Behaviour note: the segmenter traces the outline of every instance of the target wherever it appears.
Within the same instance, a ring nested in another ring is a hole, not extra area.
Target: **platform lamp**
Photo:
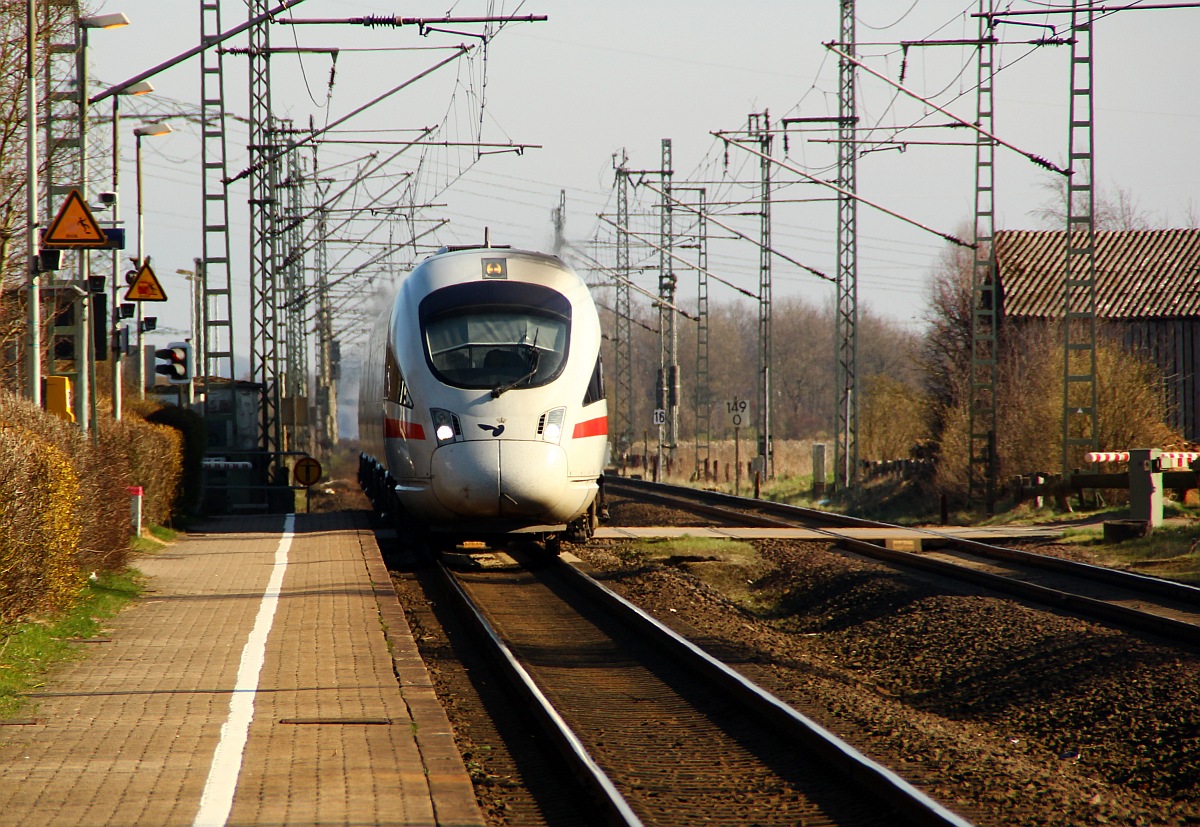
[[[85,197],[89,177],[87,148],[89,66],[89,32],[94,29],[114,29],[129,25],[129,19],[122,13],[104,14],[80,17],[76,20],[80,46],[76,63],[76,87],[78,95],[79,175],[79,185]],[[83,361],[77,372],[79,386],[77,400],[77,418],[80,425],[91,432],[93,439],[97,438],[95,379],[95,362],[90,322],[91,296],[85,296],[79,301],[78,330],[77,338]],[[87,284],[90,274],[90,250],[81,249],[78,256],[78,275],[80,283]]]
[[[121,249],[112,249],[111,317],[110,333],[111,343],[112,416],[116,422],[122,419],[122,354],[119,348],[119,327],[121,318],[118,297],[118,292],[121,281]],[[155,91],[150,81],[139,81],[113,95],[112,124],[112,206],[114,227],[120,222],[119,180],[120,154],[119,104],[122,96],[141,96]]]
[[[137,211],[137,230],[136,265],[139,270],[144,264],[144,226],[142,172],[142,139],[146,137],[154,137],[170,134],[173,130],[167,122],[156,122],[135,128],[133,132],[135,139],[135,168]],[[135,372],[138,398],[142,400],[145,396],[145,385],[146,381],[142,337],[142,309],[139,301],[136,312],[136,347]]]

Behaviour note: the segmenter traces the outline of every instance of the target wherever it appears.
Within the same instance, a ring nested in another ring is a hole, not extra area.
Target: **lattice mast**
[[[629,226],[628,196],[629,182],[626,152],[621,150],[618,161],[614,157],[617,207],[616,270],[619,276],[615,288],[615,300],[614,382],[613,412],[618,454],[622,456],[632,449],[634,442],[632,376],[632,342],[630,288],[631,271],[629,257],[629,235],[625,228]]]
[[[315,397],[319,446],[326,452],[331,452],[337,445],[339,437],[337,418],[337,367],[333,358],[335,346],[332,318],[333,314],[329,292],[327,211],[321,202],[322,198],[319,186],[314,189],[315,199],[313,209],[316,225],[313,252],[313,279],[315,286],[316,310],[315,314],[316,356],[317,367]],[[314,156],[314,181],[318,181],[316,160]]]
[[[677,320],[675,311],[676,281],[672,257],[674,242],[673,215],[673,198],[671,193],[672,165],[672,139],[662,139],[660,173],[662,195],[660,200],[659,265],[659,298],[660,362],[658,407],[666,412],[665,422],[659,429],[659,443],[660,475],[665,470],[662,464],[662,453],[664,449],[673,457],[678,444],[678,428],[679,424],[678,403],[679,397]]]
[[[199,53],[202,148],[202,213],[201,258],[195,277],[199,279],[201,297],[196,327],[199,332],[193,351],[198,381],[204,402],[204,414],[210,437],[219,433],[222,444],[210,446],[215,449],[238,446],[239,440],[232,385],[235,379],[233,314],[232,307],[230,222],[229,218],[226,116],[222,49],[210,48]],[[222,31],[219,0],[201,0],[201,42],[215,41]]]
[[[282,480],[280,453],[284,450],[280,416],[281,398],[279,349],[280,341],[276,235],[276,194],[279,181],[279,165],[276,159],[276,132],[271,114],[269,22],[263,21],[249,28],[249,52],[250,258],[250,371],[253,382],[259,383],[258,448],[264,455],[260,469],[266,482]],[[268,10],[268,0],[250,0],[249,19],[255,19]]]
[[[969,418],[970,448],[968,487],[968,500],[975,503],[981,491],[988,513],[992,510],[995,498],[996,468],[996,433],[997,411],[996,388],[999,339],[996,267],[994,245],[994,168],[995,142],[988,136],[994,133],[993,103],[994,45],[992,12],[994,0],[980,0],[976,98],[977,106],[977,124],[982,131],[976,132],[974,253],[971,294],[971,317],[972,331]]]
[[[843,57],[839,64],[839,128],[838,155],[839,183],[843,190],[838,199],[837,234],[837,303],[835,319],[835,377],[836,393],[835,488],[856,487],[858,476],[857,317],[857,202],[855,198],[857,154],[855,140],[856,110],[856,65]],[[856,37],[854,0],[840,0],[840,39],[842,51],[854,56]]]
[[[76,188],[87,198],[86,129],[87,72],[85,51],[81,38],[82,29],[77,23],[82,12],[78,0],[51,0],[45,6],[45,21],[68,21],[67,25],[47,25],[56,36],[48,45],[44,69],[44,125],[45,157],[42,179],[45,199],[44,216],[48,222],[56,213],[64,197]],[[73,386],[73,409],[76,425],[87,431],[93,411],[89,403],[88,350],[91,336],[86,315],[87,301],[79,299],[73,289],[60,282],[44,286],[41,299],[53,298],[54,307],[63,311],[51,315],[50,345],[45,376],[66,376]],[[63,256],[63,273],[69,270],[68,260],[73,257],[77,283],[86,287],[88,253],[84,249]],[[73,352],[73,358],[58,358]]]
[[[772,397],[770,372],[773,358],[772,327],[772,258],[771,235],[772,227],[771,210],[772,162],[770,157],[773,143],[769,113],[765,112],[749,114],[747,136],[758,143],[760,163],[759,201],[760,211],[758,310],[758,367],[756,379],[756,394],[758,401],[758,443],[757,454],[763,461],[763,473],[773,477],[772,414]]]
[[[280,186],[284,204],[281,237],[284,247],[281,263],[281,273],[283,280],[283,303],[281,313],[286,345],[283,354],[286,366],[284,381],[285,408],[290,410],[286,444],[290,450],[311,451],[310,431],[306,423],[309,392],[309,355],[306,271],[304,265],[304,214],[303,193],[305,178],[301,165],[299,148],[290,140],[287,155],[287,176]],[[294,134],[290,121],[285,121],[284,135]]]
[[[702,187],[697,190],[696,235],[698,277],[697,300],[697,332],[696,375],[694,393],[695,429],[695,477],[699,480],[708,467],[711,456],[711,382],[709,356],[708,248],[707,225],[707,190]]]
[[[1086,452],[1097,450],[1096,303],[1094,239],[1093,30],[1094,10],[1086,0],[1073,0],[1071,16],[1071,47],[1068,163],[1071,171],[1067,182],[1064,299],[1064,366],[1062,468],[1064,475],[1084,465]]]

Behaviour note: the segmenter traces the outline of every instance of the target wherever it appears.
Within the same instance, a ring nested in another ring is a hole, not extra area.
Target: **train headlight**
[[[561,438],[565,416],[566,407],[559,407],[543,413],[539,419],[538,426],[538,436],[547,442],[559,443]]]
[[[457,417],[449,411],[433,408],[431,412],[434,428],[434,434],[439,446],[448,443],[456,441],[457,437],[461,435],[461,427]]]

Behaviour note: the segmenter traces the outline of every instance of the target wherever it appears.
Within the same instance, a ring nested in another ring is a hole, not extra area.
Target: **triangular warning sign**
[[[167,296],[151,267],[149,263],[144,263],[138,271],[125,296],[125,301],[167,301]]]
[[[106,235],[97,223],[85,201],[77,189],[72,189],[50,225],[42,242],[46,246],[79,247],[103,247],[107,241]]]

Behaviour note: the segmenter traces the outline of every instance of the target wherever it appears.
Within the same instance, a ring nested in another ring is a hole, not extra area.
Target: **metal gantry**
[[[313,270],[316,305],[315,320],[317,373],[315,390],[318,442],[323,451],[330,452],[336,447],[339,437],[337,418],[337,393],[338,367],[334,357],[337,343],[334,338],[328,274],[327,208],[323,205],[320,187],[315,186],[313,212],[316,226],[313,250]],[[317,181],[317,165],[314,152],[314,181]]]
[[[282,280],[282,308],[284,336],[281,359],[286,367],[283,378],[283,399],[286,433],[285,446],[290,450],[311,451],[307,422],[308,378],[309,374],[306,270],[304,266],[304,207],[302,192],[305,180],[301,165],[299,148],[291,141],[286,155],[287,175],[281,185],[283,200],[279,241],[283,244],[279,276]],[[291,122],[284,121],[282,135],[292,135]]]
[[[976,98],[977,123],[981,131],[976,132],[975,157],[975,244],[970,302],[972,331],[970,386],[968,398],[970,446],[968,485],[968,500],[974,503],[982,490],[986,507],[990,514],[995,498],[996,466],[997,370],[999,341],[996,266],[993,241],[994,235],[995,142],[990,136],[993,130],[993,35],[992,0],[980,0]]]
[[[201,256],[194,278],[199,279],[200,295],[193,352],[211,449],[240,447],[236,409],[233,315],[229,200],[226,182],[228,177],[226,116],[222,50],[211,48],[200,52],[201,142]],[[221,33],[220,0],[201,0],[201,42],[216,41]]]
[[[614,394],[613,412],[618,454],[622,456],[632,449],[635,437],[633,429],[632,350],[630,288],[631,271],[629,257],[630,238],[626,229],[629,225],[628,198],[629,178],[626,153],[622,149],[618,161],[614,158],[616,177],[617,205],[616,270],[619,275],[615,287]]]
[[[711,459],[711,385],[709,355],[708,245],[707,226],[707,190],[702,187],[697,189],[696,233],[698,283],[697,290],[697,333],[696,374],[694,391],[695,431],[695,478],[701,481]]]
[[[857,191],[856,177],[857,151],[855,142],[856,110],[856,64],[842,57],[839,64],[839,102],[838,155],[839,187],[837,225],[837,303],[835,321],[835,374],[836,396],[835,487],[839,489],[856,486],[858,478],[857,316],[857,200],[854,196]],[[854,0],[840,0],[840,44],[847,54],[854,55],[856,36]]]
[[[45,6],[45,21],[68,21],[66,26],[49,25],[49,30],[61,33],[66,38],[53,40],[48,44],[43,80],[45,158],[42,179],[45,200],[43,210],[47,219],[55,215],[63,198],[76,188],[87,199],[86,129],[87,71],[79,0],[50,0]],[[77,294],[75,286],[86,289],[89,257],[85,249],[63,255],[63,272],[68,270],[66,259],[73,256],[76,275],[74,279],[57,280],[42,287],[41,300],[50,299],[55,310],[51,318],[49,350],[45,375],[66,377],[73,385],[73,411],[77,425],[86,431],[94,412],[89,400],[90,331],[87,318],[88,302]]]
[[[1094,9],[1088,3],[1074,0],[1071,15],[1071,39],[1068,161],[1070,172],[1067,183],[1063,335],[1064,339],[1063,437],[1062,466],[1063,474],[1083,466],[1085,453],[1097,450],[1096,307],[1094,240],[1093,36]]]
[[[676,314],[674,310],[676,290],[676,279],[672,258],[674,242],[673,213],[673,199],[671,195],[672,161],[672,139],[662,139],[661,150],[660,178],[662,189],[660,200],[659,262],[659,292],[658,317],[660,336],[660,360],[657,407],[666,412],[665,421],[659,427],[659,474],[664,473],[663,456],[664,448],[673,459],[678,443],[678,409],[679,389]]]
[[[260,397],[257,447],[263,454],[260,472],[266,482],[281,482],[286,474],[280,460],[284,446],[280,414],[282,389],[280,385],[280,299],[277,278],[276,194],[279,182],[279,155],[276,144],[277,134],[271,108],[269,22],[264,20],[249,28],[249,113],[250,295],[250,372],[252,380],[258,384]],[[249,19],[256,19],[267,11],[267,0],[250,0]]]
[[[761,474],[773,477],[772,413],[771,368],[773,361],[772,324],[772,246],[771,233],[772,169],[771,154],[773,143],[769,114],[765,112],[749,114],[747,135],[749,140],[758,143],[760,155],[759,207],[760,233],[758,244],[759,263],[758,298],[758,358],[756,384],[758,403],[759,432],[757,455],[762,462]]]

